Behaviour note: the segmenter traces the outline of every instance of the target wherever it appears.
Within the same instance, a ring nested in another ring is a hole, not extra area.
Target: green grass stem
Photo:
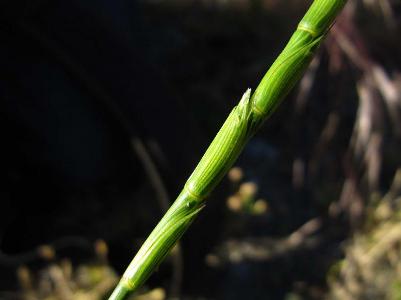
[[[169,252],[178,240],[184,233],[205,205],[205,199],[219,182],[233,164],[248,141],[284,98],[298,81],[308,66],[314,54],[332,25],[335,19],[345,4],[347,0],[315,0],[300,22],[297,28],[284,49],[262,79],[252,96],[250,89],[246,91],[239,103],[231,112],[187,182],[176,200],[146,240],[126,270],[109,300],[122,300],[130,293],[136,291],[146,280]]]

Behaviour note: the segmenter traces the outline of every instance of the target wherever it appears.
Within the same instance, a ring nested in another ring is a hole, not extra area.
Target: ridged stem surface
[[[300,22],[297,28],[284,49],[267,72],[251,97],[250,88],[246,91],[238,105],[231,112],[199,163],[185,184],[179,196],[146,240],[126,270],[109,300],[122,300],[131,292],[135,291],[142,285],[164,258],[187,229],[204,206],[206,197],[220,181],[235,161],[248,141],[298,81],[308,66],[314,54],[333,23],[336,17],[345,4],[347,0],[315,0]]]

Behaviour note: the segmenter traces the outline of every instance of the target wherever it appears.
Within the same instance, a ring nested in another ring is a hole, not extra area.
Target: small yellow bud
[[[228,173],[228,176],[229,180],[235,183],[238,183],[243,177],[243,172],[241,168],[239,167],[232,167]]]
[[[227,207],[231,210],[235,212],[236,212],[240,211],[242,207],[242,203],[241,198],[237,195],[233,195],[235,196],[230,196],[227,200]]]
[[[28,290],[32,288],[32,284],[30,271],[29,271],[28,267],[27,267],[23,265],[23,266],[18,267],[17,271],[17,275],[20,285],[23,290]]]
[[[255,196],[258,190],[258,186],[255,183],[251,182],[246,182],[242,184],[241,185],[238,192],[241,196],[242,196],[243,200],[247,200],[248,198],[253,197]]]
[[[253,212],[256,214],[263,214],[267,212],[268,208],[268,204],[265,199],[260,199],[256,201],[255,202],[253,208]]]

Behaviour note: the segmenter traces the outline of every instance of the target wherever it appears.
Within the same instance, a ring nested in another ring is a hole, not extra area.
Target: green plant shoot
[[[120,300],[125,298],[128,293],[135,291],[142,285],[169,252],[178,240],[184,233],[205,205],[205,199],[219,182],[233,164],[248,141],[298,81],[308,66],[314,54],[333,23],[336,17],[345,4],[347,0],[315,0],[301,21],[285,48],[267,72],[251,97],[250,88],[246,91],[239,103],[231,112],[187,182],[176,200],[149,236],[132,261],[123,275],[118,285],[110,297],[109,300]]]

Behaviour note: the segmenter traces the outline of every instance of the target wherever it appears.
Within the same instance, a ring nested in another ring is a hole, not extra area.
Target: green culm
[[[219,182],[233,164],[248,141],[284,98],[298,81],[308,66],[314,54],[331,27],[335,19],[345,4],[347,0],[315,0],[298,25],[287,45],[267,72],[252,96],[250,88],[246,91],[239,103],[231,112],[187,182],[176,200],[146,240],[126,270],[109,300],[120,300],[125,298],[128,294],[137,290],[147,279],[187,229],[195,218],[205,205],[205,199]]]

